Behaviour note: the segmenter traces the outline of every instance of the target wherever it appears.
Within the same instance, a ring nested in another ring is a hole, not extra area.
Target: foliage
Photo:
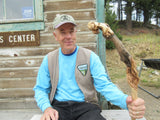
[[[126,19],[127,25],[127,26],[132,27],[132,11],[134,10],[136,11],[135,16],[136,21],[139,20],[140,22],[140,18],[143,18],[143,26],[148,26],[149,23],[150,25],[151,19],[151,18],[155,18],[156,20],[156,22],[157,26],[160,22],[159,20],[160,16],[160,0],[111,0],[111,2],[115,2],[119,4],[118,5],[119,7],[117,8],[118,14],[117,12],[118,16],[118,20],[123,20],[119,18],[124,18],[123,14],[119,14],[125,11],[126,16],[127,20]],[[123,8],[118,8],[121,6]]]
[[[108,1],[106,4],[106,9],[105,16],[106,14],[105,18],[105,22],[108,24],[109,24],[110,27],[121,41],[122,39],[122,37],[118,31],[117,32],[118,26],[118,21],[116,21],[116,17],[117,17],[115,13],[111,12],[113,11],[109,9],[112,7],[108,4],[110,3]],[[108,40],[106,40],[106,48],[109,49],[114,49],[115,48],[114,43]]]
[[[158,18],[160,18],[160,6],[159,8],[160,4],[160,0],[157,0],[155,1],[153,7],[154,5],[154,15],[155,13],[154,18],[156,18],[156,24],[158,25],[160,21],[158,21]]]
[[[135,0],[135,4],[137,8],[138,5],[139,9],[143,11],[144,21],[143,19],[144,25],[145,26],[146,26],[150,23],[150,19],[153,15],[153,10],[154,6],[153,5],[153,1],[151,0],[146,0],[148,1],[144,0]]]
[[[148,33],[143,33],[139,32],[143,29],[135,29],[138,31],[135,33],[127,35],[123,35],[123,43],[125,46],[125,47],[133,57],[138,68],[141,64],[141,59],[153,58],[160,58],[160,36],[156,36],[156,35],[150,32],[154,32],[153,31],[148,29],[145,31],[151,31]],[[121,64],[123,63],[118,59],[114,59],[117,58],[118,58],[119,55],[118,55],[116,50],[107,50],[107,56],[108,56],[106,60],[107,64],[107,68],[111,79],[115,81],[112,82],[118,83],[121,81],[127,80],[126,79],[125,72],[126,72],[124,68],[125,68],[125,64]],[[160,88],[160,75],[153,74],[154,69],[148,70],[150,69],[145,70],[143,69],[141,73],[141,78],[140,76],[141,81],[140,83],[141,85],[152,86],[159,88]],[[160,69],[158,72],[160,73]],[[145,56],[143,55],[144,53],[145,55]]]

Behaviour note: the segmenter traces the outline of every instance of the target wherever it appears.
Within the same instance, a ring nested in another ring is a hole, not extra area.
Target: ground
[[[130,88],[127,82],[126,75],[126,67],[124,63],[120,61],[120,59],[116,49],[112,50],[106,50],[106,58],[107,68],[109,75],[111,78],[112,82],[116,83],[124,93],[130,94]],[[141,62],[141,58],[145,58],[149,57],[154,58],[155,56],[159,58],[160,58],[159,53],[159,43],[157,47],[155,43],[154,42],[152,47],[151,43],[139,42],[134,42],[122,40],[123,43],[125,47],[131,54],[135,60],[137,66],[140,66]],[[160,118],[160,98],[158,99],[152,96],[143,90],[142,91],[139,87],[138,90],[138,96],[144,99],[145,100],[146,110],[145,116],[146,120],[159,120]],[[138,36],[137,33],[147,34],[152,32],[149,31],[151,30],[145,29],[135,29],[131,32],[129,32],[125,30],[121,31],[125,38],[126,40],[126,36],[132,36],[133,34],[133,37]],[[160,96],[160,88],[159,86],[153,87],[146,86],[141,82],[140,82],[139,85],[144,88],[148,91],[153,93],[154,95],[159,96]],[[140,81],[143,78],[143,79],[151,80],[154,78],[152,77],[148,77],[150,76],[145,74],[145,77],[144,79],[143,77],[144,75],[143,73],[140,77]],[[160,37],[158,34],[156,40],[156,41],[160,42]],[[152,51],[153,48],[158,50],[155,51],[155,50]],[[144,71],[146,70],[142,70],[142,74]],[[143,52],[145,53],[141,54],[143,50]],[[159,75],[158,77],[158,82],[159,80]],[[150,84],[149,82],[148,86]]]

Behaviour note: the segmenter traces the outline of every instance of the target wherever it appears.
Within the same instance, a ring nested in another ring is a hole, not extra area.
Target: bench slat
[[[131,120],[131,119],[127,110],[102,110],[102,115],[108,120]],[[35,115],[30,119],[33,120],[40,120],[41,114],[37,114]],[[136,119],[139,120],[147,120],[144,118],[140,119]]]

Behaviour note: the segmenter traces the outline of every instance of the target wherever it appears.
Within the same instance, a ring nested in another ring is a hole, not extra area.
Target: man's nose
[[[66,38],[69,38],[67,39],[71,38],[71,33],[68,32],[66,35]]]

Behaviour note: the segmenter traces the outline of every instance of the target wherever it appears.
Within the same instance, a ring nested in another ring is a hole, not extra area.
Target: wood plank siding
[[[96,12],[95,4],[95,0],[43,0],[43,6],[44,26],[44,30],[40,30],[40,46],[32,46],[24,47],[20,46],[16,47],[1,47],[0,50],[0,98],[18,98],[29,97],[33,98],[34,95],[33,88],[36,82],[36,78],[38,70],[43,59],[46,54],[58,48],[59,44],[54,40],[53,33],[52,22],[56,14],[68,14],[72,15],[75,19],[77,23],[77,45],[85,47],[95,51],[97,46],[96,43],[96,35],[92,34],[92,32],[88,30],[87,25],[90,20],[95,20],[96,18],[95,12]],[[9,24],[8,26],[8,30],[10,30],[11,26]],[[34,22],[33,25],[32,27],[34,27]]]

